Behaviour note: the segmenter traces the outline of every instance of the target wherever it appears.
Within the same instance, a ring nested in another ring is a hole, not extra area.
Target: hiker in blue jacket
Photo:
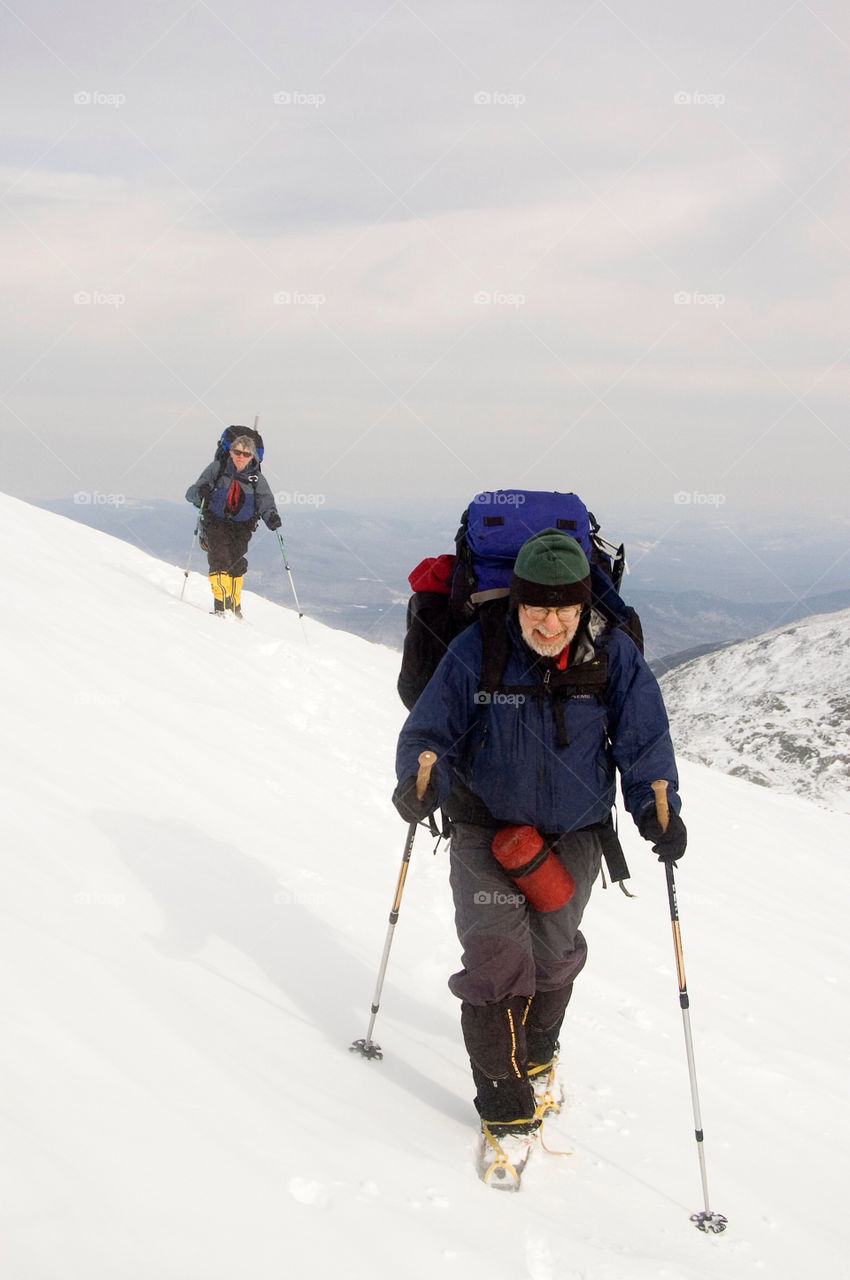
[[[678,779],[660,687],[631,639],[619,630],[593,637],[591,626],[590,568],[580,545],[566,533],[550,528],[530,538],[519,551],[511,579],[507,615],[499,620],[506,660],[497,691],[481,693],[484,624],[476,621],[453,641],[404,725],[398,742],[395,806],[406,821],[422,820],[440,806],[451,822],[450,874],[463,967],[448,983],[461,1002],[461,1026],[470,1060],[482,1130],[498,1138],[533,1133],[545,1111],[559,1106],[552,1093],[559,1032],[575,979],[585,964],[587,947],[579,926],[604,854],[615,837],[610,821],[619,770],[626,808],[661,860],[675,861],[685,853],[686,831],[679,815]],[[415,788],[419,752],[435,751],[437,759],[426,794],[418,801]],[[670,819],[665,832],[657,821],[652,781],[667,779]]]
[[[186,499],[197,507],[203,506],[201,543],[208,555],[209,577],[214,600],[214,612],[222,616],[230,610],[241,619],[241,594],[243,577],[247,569],[246,549],[261,518],[272,532],[282,525],[269,484],[259,469],[255,440],[246,433],[230,441],[225,461],[213,460],[186,492]]]

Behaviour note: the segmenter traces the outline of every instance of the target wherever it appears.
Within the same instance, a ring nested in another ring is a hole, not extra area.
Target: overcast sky
[[[111,494],[178,499],[210,458],[220,428],[261,415],[271,487],[302,502],[314,494],[333,504],[441,491],[462,501],[479,489],[514,485],[582,491],[596,509],[625,501],[719,509],[732,518],[748,505],[848,509],[848,77],[850,22],[844,1],[561,0],[557,2],[172,0],[132,5],[2,1],[4,145],[0,252],[4,266],[0,415],[6,465],[2,488],[27,499]]]

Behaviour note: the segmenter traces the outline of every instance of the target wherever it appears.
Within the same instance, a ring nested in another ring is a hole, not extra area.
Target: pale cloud
[[[712,493],[722,474],[731,501],[744,502],[757,484],[782,506],[797,492],[841,508],[849,442],[840,409],[848,378],[844,331],[849,245],[845,147],[837,110],[847,54],[829,5],[716,5],[710,17],[656,0],[634,11],[615,3],[541,6],[535,25],[511,6],[417,5],[331,6],[294,16],[255,0],[240,7],[175,4],[121,16],[112,6],[50,23],[38,8],[9,29],[16,65],[4,93],[27,123],[0,178],[0,247],[6,268],[0,426],[31,437],[35,462],[22,479],[22,497],[64,492],[71,469],[90,468],[92,488],[179,497],[221,425],[260,411],[274,453],[305,490],[325,485],[335,499],[440,486],[527,482],[573,488],[572,474],[603,476],[613,499],[668,493],[672,478]]]

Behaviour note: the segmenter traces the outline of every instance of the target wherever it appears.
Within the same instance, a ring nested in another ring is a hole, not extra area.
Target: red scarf
[[[225,504],[225,510],[230,513],[236,513],[239,509],[242,500],[241,487],[237,479],[234,478],[229,489]]]
[[[561,652],[554,659],[556,665],[559,670],[564,670],[567,666],[569,654],[569,644],[567,644]]]

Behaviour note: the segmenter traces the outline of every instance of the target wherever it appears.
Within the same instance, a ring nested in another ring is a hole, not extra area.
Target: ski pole
[[[303,629],[303,613],[300,607],[290,567],[288,561],[282,535],[278,529],[277,536],[283,559],[285,569],[289,578],[298,614],[299,620],[302,620],[302,631]]]
[[[187,565],[184,571],[184,581],[182,585],[179,600],[183,600],[186,585],[189,576],[191,560],[193,555],[195,542],[197,538],[202,518],[205,500],[202,500],[196,521]]]
[[[679,992],[679,1001],[682,1012],[695,1127],[705,1210],[691,1215],[691,1219],[702,1232],[719,1233],[725,1230],[728,1220],[723,1214],[712,1212],[709,1206],[709,1195],[703,1143],[703,1132],[699,1100],[689,1010],[689,1001],[686,980],[673,866],[672,862],[665,862],[668,896],[672,926]],[[651,783],[655,796],[656,815],[662,831],[666,830],[669,820],[666,780],[659,780]]]
[[[349,1046],[350,1051],[358,1053],[367,1059],[382,1058],[382,1050],[371,1038],[380,1003],[380,999],[395,927],[399,916],[400,905],[418,824],[415,819],[409,825],[395,893],[389,916],[389,924],[371,1008],[371,1014],[366,1037],[355,1041]],[[419,766],[416,783],[416,794],[419,799],[423,797],[428,786],[431,771],[437,759],[435,752],[423,751],[418,758]]]

